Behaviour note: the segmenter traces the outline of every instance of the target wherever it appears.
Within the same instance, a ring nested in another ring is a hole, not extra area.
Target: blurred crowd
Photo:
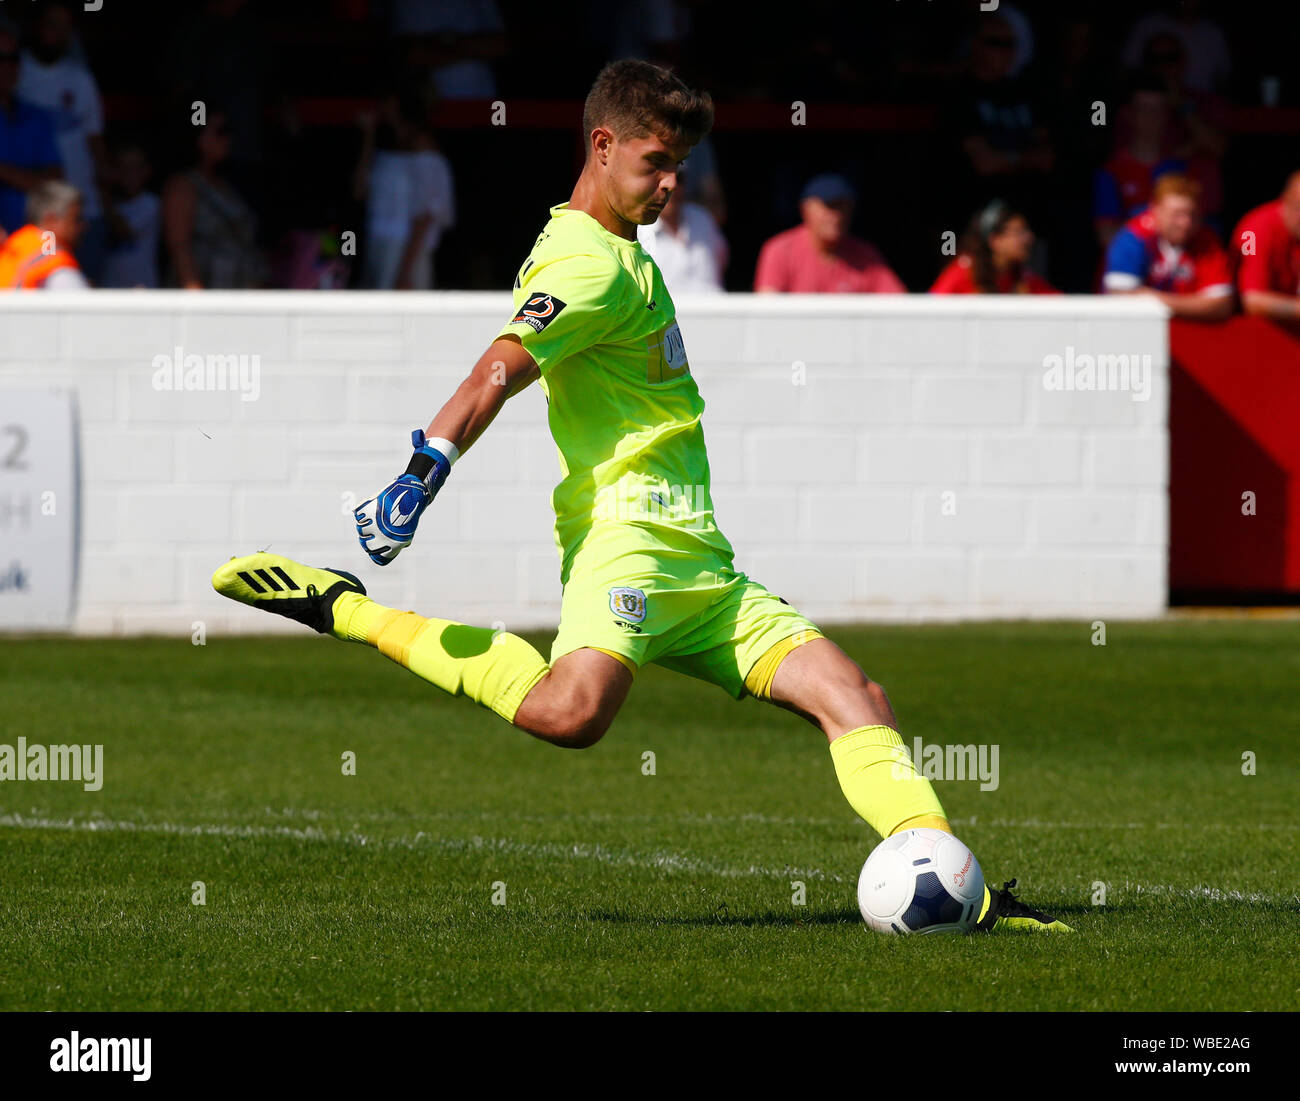
[[[1288,320],[1300,316],[1300,160],[1288,135],[1266,147],[1241,145],[1231,124],[1233,108],[1289,107],[1295,91],[1287,49],[1227,5],[1100,3],[1080,12],[1023,0],[996,4],[852,5],[806,0],[792,24],[776,28],[700,0],[594,0],[562,18],[510,0],[208,0],[132,25],[64,0],[38,0],[0,33],[0,287],[62,289],[101,287],[421,289],[504,286],[550,206],[566,197],[582,153],[572,127],[508,126],[520,103],[579,101],[603,61],[633,55],[668,64],[720,104],[775,104],[814,115],[825,106],[874,105],[887,125],[800,128],[803,122],[719,128],[692,152],[670,204],[640,236],[675,294],[752,290],[770,293],[1141,293],[1157,295],[1179,316],[1215,321],[1238,309]],[[485,105],[479,127],[438,128],[439,110],[463,100]],[[133,51],[144,25],[162,45],[148,63]],[[486,116],[499,103],[511,142]],[[862,11],[877,8],[871,34],[861,33]],[[346,119],[311,104],[349,105]],[[1255,33],[1246,49],[1231,48],[1245,28]]]

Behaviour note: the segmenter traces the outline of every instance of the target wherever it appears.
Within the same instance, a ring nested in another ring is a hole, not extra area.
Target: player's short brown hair
[[[692,91],[670,70],[643,60],[623,59],[606,64],[596,78],[586,98],[582,115],[587,156],[591,153],[590,136],[596,127],[608,128],[620,141],[656,135],[672,144],[683,143],[695,146],[712,128],[714,112],[712,100],[708,93]]]
[[[1168,195],[1177,195],[1187,197],[1199,202],[1201,195],[1201,187],[1199,183],[1185,174],[1171,172],[1163,174],[1157,178],[1152,192],[1151,203],[1156,204]]]

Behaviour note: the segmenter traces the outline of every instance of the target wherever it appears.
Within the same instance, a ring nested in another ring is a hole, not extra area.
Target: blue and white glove
[[[415,450],[406,472],[387,486],[382,492],[353,509],[358,537],[362,548],[375,563],[385,566],[412,542],[420,516],[446,480],[458,452],[454,445],[443,439],[427,440],[423,429],[412,432],[412,443]]]

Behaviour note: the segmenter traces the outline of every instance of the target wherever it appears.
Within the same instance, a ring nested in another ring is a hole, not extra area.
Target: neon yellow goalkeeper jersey
[[[556,542],[562,558],[561,582],[567,583],[576,553],[598,536],[601,555],[642,552],[719,559],[730,566],[735,552],[714,521],[709,468],[701,420],[705,405],[690,371],[673,304],[657,265],[639,244],[608,231],[591,216],[564,203],[551,207],[551,216],[514,282],[514,315],[497,336],[516,335],[537,364],[548,405],[549,426],[559,452],[561,480],[552,494]]]

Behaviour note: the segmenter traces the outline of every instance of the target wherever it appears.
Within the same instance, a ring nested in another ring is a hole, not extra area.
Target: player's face
[[[628,222],[639,225],[654,224],[678,185],[678,172],[692,146],[684,143],[672,144],[656,136],[613,141],[609,163],[609,201],[616,213]]]
[[[1197,221],[1196,203],[1191,197],[1180,195],[1167,195],[1151,207],[1157,230],[1160,236],[1172,245],[1179,247],[1186,245],[1196,227]]]

